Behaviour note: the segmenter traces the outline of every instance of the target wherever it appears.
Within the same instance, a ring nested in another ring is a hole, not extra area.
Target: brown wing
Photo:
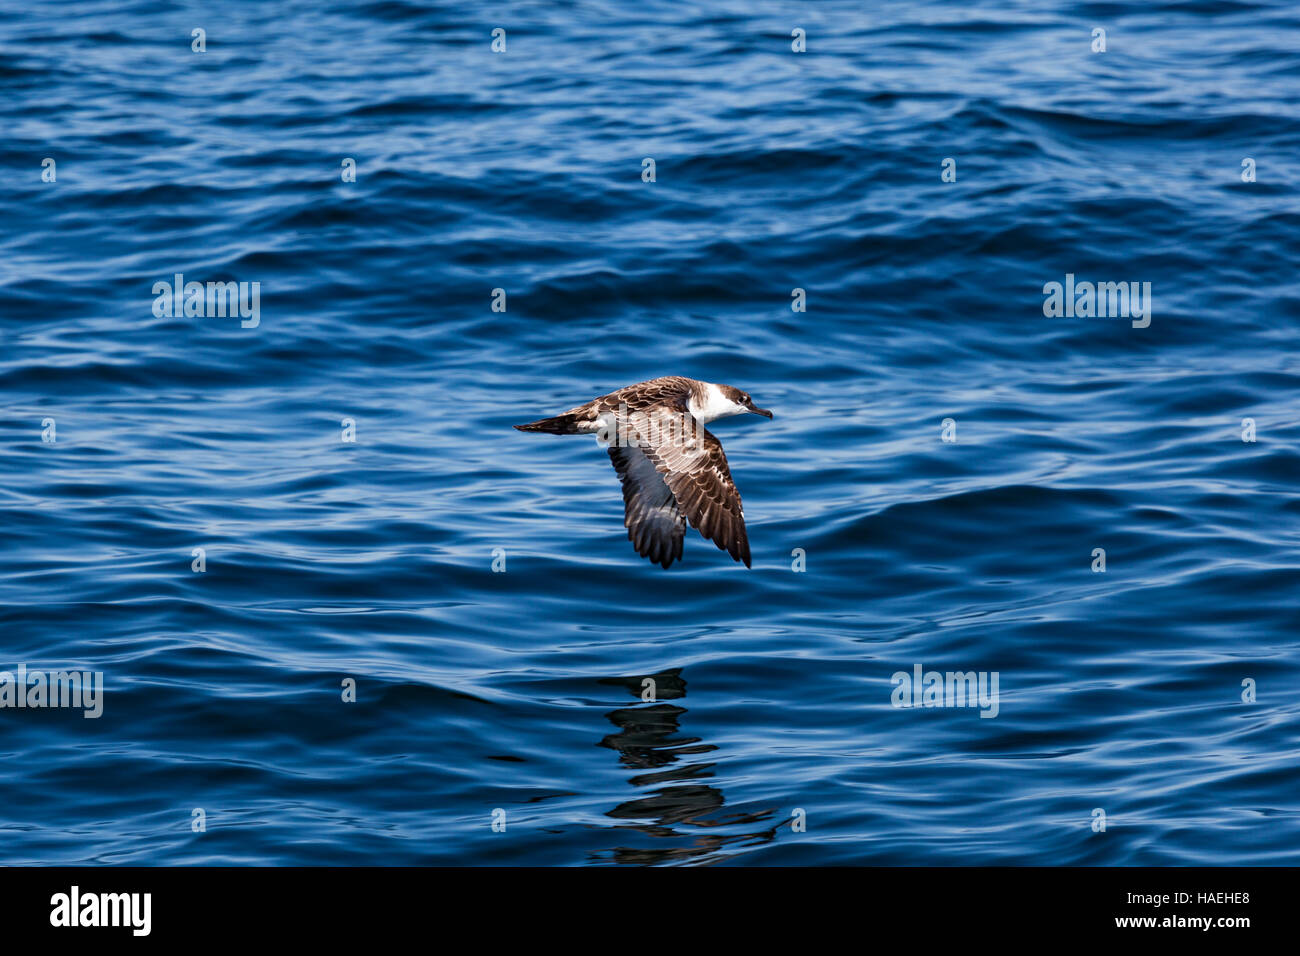
[[[665,406],[686,408],[686,403],[695,386],[692,380],[677,376],[667,376],[623,388],[571,409],[556,416],[513,426],[520,431],[559,434],[590,433],[596,429],[602,416],[612,412],[616,415],[641,412],[645,410]]]
[[[619,411],[622,406],[633,412],[661,406],[679,406],[684,409],[693,387],[692,380],[678,376],[666,376],[623,388],[593,400],[592,404],[602,411]]]
[[[660,472],[640,448],[611,446],[607,450],[621,481],[625,506],[625,524],[629,538],[640,555],[667,568],[682,556],[685,520],[677,505],[673,494]]]
[[[671,410],[665,407],[658,410],[657,421],[648,427],[645,423],[633,429],[634,436],[648,459],[654,464],[672,493],[678,508],[694,528],[735,559],[751,567],[751,556],[744,520],[741,498],[732,479],[721,443],[686,411],[684,400],[682,406]]]

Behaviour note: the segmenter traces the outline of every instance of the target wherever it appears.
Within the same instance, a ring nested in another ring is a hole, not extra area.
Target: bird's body
[[[666,568],[681,557],[686,522],[748,568],[751,559],[742,506],[720,442],[702,426],[719,418],[749,412],[772,418],[772,412],[755,407],[748,394],[736,388],[671,375],[623,388],[553,417],[514,427],[520,430],[560,434],[594,434],[606,447],[622,484],[625,504],[625,527],[638,553]]]

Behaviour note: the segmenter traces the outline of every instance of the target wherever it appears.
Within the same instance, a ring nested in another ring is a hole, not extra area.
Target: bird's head
[[[716,403],[711,399],[709,403],[710,411],[717,411],[710,417],[717,418],[746,413],[751,413],[763,416],[769,419],[773,419],[773,414],[770,410],[757,407],[748,393],[740,389],[727,385],[716,385],[712,387],[717,390],[719,399]]]

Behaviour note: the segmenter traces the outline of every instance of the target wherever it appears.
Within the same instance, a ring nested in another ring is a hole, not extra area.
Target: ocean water
[[[9,3],[0,19],[0,670],[102,672],[101,716],[70,708],[0,708],[0,862],[124,864],[1280,864],[1300,862],[1300,390],[1299,11],[1293,2],[682,3],[126,2]],[[752,570],[688,531],[684,561],[665,572],[632,552],[614,470],[594,441],[515,432],[511,427],[665,373],[737,385],[776,414],[715,423],[746,506]],[[997,676],[996,706],[894,707],[915,669]],[[1144,307],[1133,315],[1054,314],[1045,285],[1137,282]],[[170,314],[155,288],[183,281],[248,283],[248,316]]]

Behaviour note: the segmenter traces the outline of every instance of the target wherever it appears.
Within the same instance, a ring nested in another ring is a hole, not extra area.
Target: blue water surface
[[[1296,347],[1300,302],[1300,10],[1292,0],[1148,2],[537,2],[7,2],[0,10],[0,667],[103,672],[103,716],[67,709],[0,709],[0,862],[30,864],[1279,864],[1300,862],[1300,367]],[[716,423],[744,501],[755,566],[749,571],[690,531],[683,562],[666,571],[639,558],[625,537],[618,479],[596,443],[512,430],[624,385],[668,373],[739,385],[776,414]],[[999,708],[893,706],[894,674],[915,669],[998,674]],[[1150,283],[1150,319],[1045,314],[1045,284],[1075,281]],[[260,283],[258,318],[155,314],[155,283],[188,280]]]

